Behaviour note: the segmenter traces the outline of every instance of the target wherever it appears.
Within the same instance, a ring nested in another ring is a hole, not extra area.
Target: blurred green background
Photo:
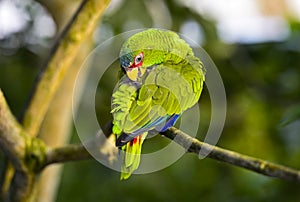
[[[94,43],[99,44],[113,36],[133,29],[156,27],[168,29],[184,34],[202,46],[214,61],[222,77],[227,95],[227,116],[224,130],[219,141],[218,146],[300,169],[300,5],[298,0],[234,0],[226,1],[210,0],[175,0],[155,1],[116,0],[111,3],[93,36]],[[58,202],[71,201],[75,202],[84,201],[223,201],[229,202],[236,201],[242,202],[259,201],[300,201],[299,184],[266,177],[246,170],[208,159],[200,160],[193,154],[186,154],[170,167],[154,173],[142,175],[135,175],[126,181],[119,182],[119,173],[111,170],[93,160],[65,164],[57,198]],[[14,114],[19,117],[38,73],[57,34],[57,29],[51,13],[39,3],[29,0],[23,2],[2,0],[0,4],[0,85]],[[100,123],[110,119],[110,95],[117,78],[116,69],[108,72],[98,92],[101,96],[96,107]],[[202,141],[209,125],[210,115],[210,102],[208,93],[205,88],[199,103],[201,114],[201,120],[198,138]],[[168,141],[157,136],[153,141],[145,142],[145,149],[151,149],[152,145]],[[80,142],[75,130],[70,142]],[[1,159],[0,166],[4,167]]]

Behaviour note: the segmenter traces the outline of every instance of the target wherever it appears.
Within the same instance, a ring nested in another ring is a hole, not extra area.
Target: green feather
[[[126,151],[126,152],[123,158],[123,162],[121,169],[121,173],[120,180],[127,179],[131,176],[132,172],[138,168],[140,161],[140,156],[141,152],[142,144],[147,134],[148,133],[143,133],[140,137],[139,135],[137,142],[132,144],[129,142],[125,145],[123,146],[123,150]]]

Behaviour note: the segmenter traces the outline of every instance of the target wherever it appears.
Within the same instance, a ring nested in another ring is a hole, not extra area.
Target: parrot
[[[111,103],[111,112],[113,119],[112,133],[116,136],[115,146],[125,153],[122,157],[120,180],[128,179],[131,175],[139,166],[143,143],[149,131],[163,132],[174,125],[183,112],[196,104],[200,97],[205,79],[205,69],[200,59],[194,55],[193,51],[189,45],[176,33],[172,31],[154,28],[150,28],[133,35],[126,40],[121,47],[119,58],[121,66],[119,80],[112,94]]]

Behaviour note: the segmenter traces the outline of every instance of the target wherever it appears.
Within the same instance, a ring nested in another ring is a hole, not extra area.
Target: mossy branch
[[[31,149],[32,143],[38,141],[36,138],[30,138],[29,136],[23,129],[12,114],[7,104],[3,95],[2,91],[0,89],[0,147],[1,149],[12,164],[13,168],[15,171],[13,179],[12,178],[12,172],[5,172],[11,177],[5,176],[1,185],[2,191],[1,196],[3,200],[5,199],[11,201],[32,201],[34,198],[34,194],[31,194],[33,189],[36,176],[32,171],[30,166],[32,163],[36,164],[35,158],[39,159],[45,157],[45,152],[42,154],[40,153],[41,149],[44,145],[42,144],[35,149]],[[3,191],[8,191],[8,187],[11,186],[11,180],[13,180],[13,187],[10,187],[10,195],[7,195],[7,193],[3,193]],[[12,171],[11,166],[8,166],[9,171]]]
[[[0,145],[1,149],[5,154],[13,165],[16,170],[23,170],[25,169],[22,160],[25,156],[26,140],[27,139],[24,134],[21,126],[17,121],[11,112],[9,108],[2,92],[0,88]]]
[[[48,108],[53,97],[60,85],[64,76],[68,73],[68,69],[71,68],[72,61],[73,61],[84,40],[92,34],[96,26],[101,15],[108,4],[109,0],[83,0],[73,17],[61,34],[52,50],[48,60],[40,75],[30,99],[29,105],[26,109],[24,116],[22,120],[24,128],[32,137],[36,136],[39,130]]]
[[[35,137],[39,131],[43,120],[50,104],[63,79],[67,73],[76,55],[82,44],[94,31],[100,17],[103,13],[110,0],[83,0],[73,17],[61,34],[51,52],[50,56],[40,74],[30,98],[22,120],[23,126],[19,124],[11,113],[4,99],[2,92],[0,92],[0,143],[1,149],[11,162],[15,171],[13,182],[11,185],[9,193],[12,201],[33,201],[37,177],[41,167],[40,163],[44,161],[44,156],[46,151],[44,143]],[[6,184],[2,185],[7,188],[11,178],[4,175],[4,179],[8,179]],[[13,170],[10,166],[6,169]],[[6,172],[10,176],[12,172]]]

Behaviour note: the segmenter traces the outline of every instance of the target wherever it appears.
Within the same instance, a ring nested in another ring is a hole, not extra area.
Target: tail
[[[125,144],[121,147],[124,152],[125,150],[125,153],[123,157],[123,160],[121,168],[121,175],[120,179],[123,180],[124,178],[124,180],[129,178],[133,172],[135,170],[138,168],[140,161],[140,156],[141,152],[142,144],[147,134],[147,132],[146,132],[135,137],[131,140]]]

